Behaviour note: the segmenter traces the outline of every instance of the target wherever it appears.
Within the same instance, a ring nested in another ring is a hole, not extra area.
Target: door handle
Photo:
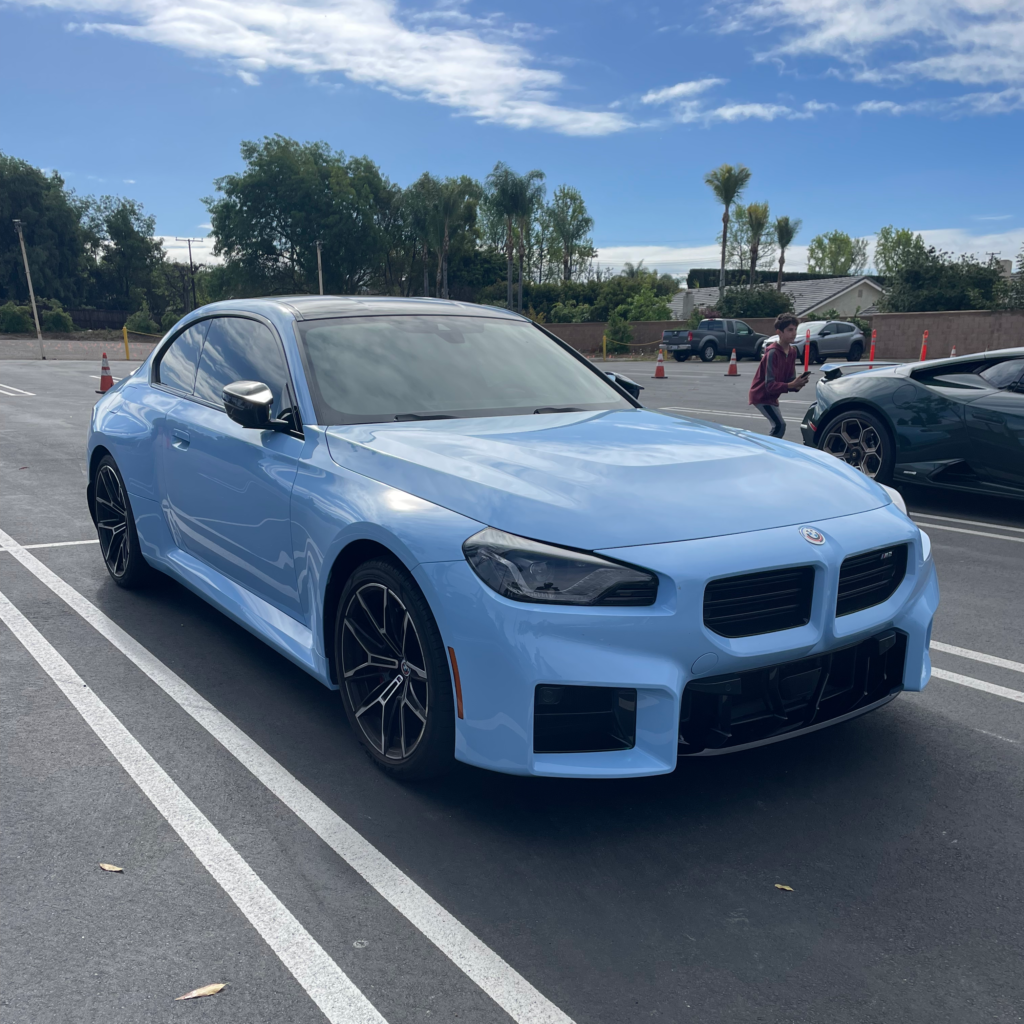
[[[190,442],[190,436],[186,431],[175,429],[173,432],[172,446],[178,450],[183,451],[188,450]]]

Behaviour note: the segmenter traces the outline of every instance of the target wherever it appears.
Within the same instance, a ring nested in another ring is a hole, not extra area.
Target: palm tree
[[[792,243],[802,225],[802,219],[792,219],[788,216],[778,217],[775,223],[775,236],[780,251],[777,284],[777,290],[781,291],[783,279],[783,271],[786,250]]]
[[[434,194],[434,207],[432,221],[437,242],[438,261],[436,294],[445,300],[449,297],[447,268],[451,227],[465,225],[475,217],[475,207],[471,207],[472,201],[478,198],[478,184],[472,179],[464,175],[457,178],[446,178],[435,187]]]
[[[752,172],[743,165],[732,166],[728,164],[724,164],[705,175],[704,181],[712,190],[724,209],[722,220],[723,224],[719,294],[720,301],[724,296],[726,273],[726,250],[728,233],[729,211],[732,205],[740,196],[749,182]]]
[[[770,220],[769,204],[765,202],[748,204],[745,209],[746,222],[750,237],[750,268],[749,285],[752,289],[756,283],[756,271],[760,244],[769,226]]]
[[[518,311],[522,314],[523,298],[523,267],[526,242],[537,207],[543,204],[545,189],[543,182],[546,176],[543,171],[535,169],[517,177],[517,210],[516,215],[518,239],[519,264],[518,269]]]
[[[636,265],[628,261],[624,262],[623,267],[619,275],[629,279],[636,279],[642,276],[645,272],[643,268],[644,259],[641,259]]]

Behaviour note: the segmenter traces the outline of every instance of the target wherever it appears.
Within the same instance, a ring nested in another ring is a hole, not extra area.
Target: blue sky
[[[754,171],[747,199],[769,200],[773,212],[804,219],[799,244],[832,227],[866,237],[888,222],[912,228],[946,248],[1015,256],[1024,239],[1024,2],[1013,0],[740,0],[659,5],[592,0],[412,3],[353,0],[0,0],[0,89],[7,100],[0,115],[0,149],[61,173],[80,192],[120,193],[142,200],[162,235],[202,235],[207,218],[201,200],[217,176],[239,169],[238,142],[277,132],[303,140],[322,139],[350,154],[368,154],[390,178],[406,185],[423,171],[484,177],[496,160],[547,171],[549,187],[567,182],[580,187],[596,221],[595,240],[605,261],[642,258],[673,272],[711,263],[720,216],[702,176],[721,162],[744,163]],[[797,270],[804,251],[797,246],[787,264]]]

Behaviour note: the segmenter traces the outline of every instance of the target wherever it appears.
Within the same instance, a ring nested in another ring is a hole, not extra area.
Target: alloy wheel
[[[116,578],[123,577],[128,568],[130,545],[128,525],[128,504],[120,478],[112,465],[102,465],[97,476],[95,488],[95,501],[96,523],[102,555],[112,576]]]
[[[366,740],[379,755],[388,760],[402,762],[410,756],[423,738],[428,716],[428,687],[425,653],[413,619],[400,597],[390,588],[380,583],[368,582],[352,593],[344,610],[340,651],[342,683],[354,716]]]
[[[881,470],[884,462],[884,440],[875,426],[856,417],[849,417],[838,420],[829,427],[821,446],[823,450],[841,459],[871,478],[875,478]]]

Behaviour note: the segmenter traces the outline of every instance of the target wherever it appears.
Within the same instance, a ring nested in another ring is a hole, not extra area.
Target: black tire
[[[811,364],[818,364],[822,361],[820,357],[817,344],[815,342],[811,342],[810,347],[810,355],[809,359]]]
[[[674,360],[680,363],[686,361],[689,357],[689,355],[682,352],[676,351],[672,353]]]
[[[699,354],[702,361],[706,363],[714,360],[717,354],[717,349],[714,343],[710,341],[703,343]]]
[[[102,556],[109,575],[117,585],[126,589],[136,589],[152,583],[157,573],[145,560],[142,554],[127,489],[114,459],[109,455],[104,455],[97,465],[92,487],[94,517]]]
[[[856,362],[861,360],[863,353],[863,343],[859,341],[855,341],[851,345],[847,355],[847,360],[851,362]]]
[[[372,761],[386,773],[400,780],[415,781],[442,775],[454,766],[455,718],[452,680],[442,639],[432,613],[417,585],[403,568],[389,561],[377,559],[363,563],[349,578],[336,608],[334,666],[342,699],[351,727]]]
[[[819,429],[817,435],[817,447],[843,460],[879,483],[891,484],[895,460],[895,442],[887,425],[876,415],[861,409],[855,409],[848,412],[840,412],[827,420]]]

